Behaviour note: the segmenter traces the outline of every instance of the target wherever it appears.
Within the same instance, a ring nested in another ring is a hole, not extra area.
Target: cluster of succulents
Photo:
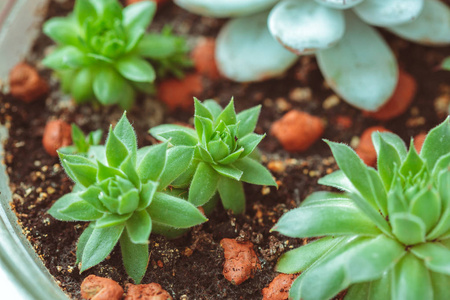
[[[188,51],[184,38],[173,36],[168,28],[164,29],[162,34],[147,34],[146,30],[153,18],[157,5],[151,1],[142,1],[123,8],[117,0],[76,0],[73,12],[66,17],[56,17],[49,20],[45,23],[43,29],[46,34],[58,44],[57,48],[43,60],[44,65],[56,70],[61,80],[62,89],[66,92],[70,93],[77,102],[96,100],[103,104],[118,104],[124,108],[129,108],[133,103],[136,91],[151,93],[154,89],[153,82],[157,76],[163,76],[168,73],[172,73],[177,76],[182,76],[182,69],[191,64],[186,55]]]
[[[206,204],[218,192],[223,205],[225,209],[230,209],[235,213],[243,213],[245,209],[245,197],[242,182],[262,185],[277,186],[270,172],[258,162],[257,146],[264,137],[254,132],[260,111],[260,105],[236,114],[233,98],[224,109],[213,100],[207,100],[202,103],[195,98],[195,112],[194,121],[195,129],[185,127],[178,125],[163,125],[152,128],[150,132],[154,137],[164,142],[168,141],[176,149],[188,149],[192,152],[191,156],[180,159],[180,164],[189,168],[181,169],[181,173],[175,174],[172,186],[179,188],[189,187],[188,201],[198,206]]]
[[[315,54],[320,68],[330,87],[352,105],[365,110],[374,111],[383,105],[393,93],[398,80],[398,67],[394,54],[380,35],[371,25],[382,27],[405,39],[427,45],[450,45],[450,9],[439,0],[297,0],[215,0],[175,0],[176,4],[194,13],[212,17],[235,17],[224,26],[218,36],[216,48],[216,61],[221,72],[228,78],[238,81],[257,81],[281,74],[296,62],[298,55]]]
[[[217,193],[226,209],[231,209],[235,213],[243,213],[245,208],[245,197],[242,182],[263,185],[277,185],[269,171],[259,163],[256,147],[264,136],[253,133],[258,119],[260,106],[235,114],[233,99],[224,110],[213,100],[202,102],[195,100],[195,129],[174,125],[161,125],[149,131],[163,143],[138,149],[135,132],[124,114],[114,129],[110,128],[105,146],[97,146],[102,132],[91,133],[87,139],[77,126],[73,126],[75,147],[58,152],[67,175],[76,183],[73,191],[56,201],[49,212],[56,219],[64,221],[91,221],[79,239],[77,249],[77,263],[81,263],[80,272],[86,270],[104,260],[119,241],[126,271],[135,282],[140,282],[146,271],[149,256],[148,249],[149,236],[153,232],[172,238],[179,236],[191,227],[207,220],[197,208],[204,205],[206,214],[217,202]],[[187,190],[188,198],[184,198]]]
[[[153,231],[163,234],[158,228],[188,228],[207,221],[206,217],[191,203],[164,191],[166,187],[162,182],[164,174],[171,174],[170,156],[167,152],[168,142],[138,149],[135,133],[125,114],[112,131],[111,127],[105,146],[91,146],[87,157],[82,155],[60,154],[62,164],[69,177],[76,183],[72,192],[61,197],[48,212],[57,219],[64,221],[86,221],[91,222],[79,238],[76,254],[77,262],[81,264],[80,271],[82,272],[96,265],[105,259],[119,241],[125,270],[135,282],[139,283],[145,274],[149,259],[148,238]]]
[[[89,133],[85,136],[82,130],[75,123],[71,123],[71,134],[73,145],[68,146],[64,147],[58,149],[59,152],[67,154],[87,154],[91,146],[95,146],[100,144],[103,133],[103,130],[99,129]]]
[[[328,142],[340,169],[320,179],[319,183],[340,189],[345,193],[325,192],[315,192],[305,199],[301,206],[285,214],[272,229],[288,236],[300,238],[320,238],[304,246],[285,253],[277,263],[277,271],[290,274],[302,272],[292,285],[289,296],[293,299],[329,299],[348,287],[347,299],[450,299],[450,116],[443,123],[429,132],[419,155],[412,142],[408,152],[403,141],[392,133],[373,133],[372,138],[378,155],[377,170],[366,166],[347,145]]]

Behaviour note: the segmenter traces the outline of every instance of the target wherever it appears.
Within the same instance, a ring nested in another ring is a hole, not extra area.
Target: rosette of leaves
[[[172,73],[178,76],[182,76],[182,68],[190,64],[186,54],[188,50],[184,38],[173,36],[168,29],[163,30],[163,34],[146,34],[146,29],[152,21],[157,5],[152,1],[142,1],[123,8],[117,0],[76,0],[73,12],[66,17],[56,17],[49,20],[43,25],[43,31],[58,44],[57,48],[42,61],[45,65],[55,70],[61,79],[61,85],[64,91],[71,94],[77,102],[82,102],[96,99],[104,105],[117,104],[124,108],[130,107],[133,103],[136,90],[147,93],[152,93],[154,89],[153,82],[157,76]]]
[[[291,299],[329,299],[348,287],[345,299],[391,299],[395,300],[450,299],[450,116],[446,121],[429,132],[420,153],[417,153],[412,143],[408,152],[401,138],[391,133],[374,133],[372,137],[378,156],[378,170],[366,166],[347,145],[328,142],[340,169],[320,179],[320,183],[343,190],[345,193],[317,192],[307,197],[300,207],[289,212],[280,219],[273,229],[287,236],[302,238],[322,238],[283,254],[277,265],[277,270],[284,273],[301,273],[291,286],[290,295]]]
[[[89,133],[85,136],[82,130],[75,123],[71,123],[71,133],[73,145],[60,148],[57,150],[61,153],[70,154],[87,154],[91,146],[95,146],[100,144],[103,133],[103,130],[99,129]]]
[[[77,263],[81,263],[80,273],[103,261],[110,253],[118,242],[120,245],[124,266],[128,274],[138,284],[145,274],[149,258],[148,239],[152,232],[165,233],[169,229],[188,228],[206,221],[206,219],[197,208],[190,203],[180,198],[160,191],[165,188],[162,182],[166,173],[170,174],[173,157],[167,156],[167,142],[138,150],[134,130],[124,114],[114,129],[110,128],[106,146],[92,146],[87,157],[81,155],[59,154],[66,173],[76,184],[72,192],[60,198],[49,211],[52,216],[61,221],[82,221],[91,222],[79,238],[76,252]]]
[[[161,125],[150,129],[150,133],[160,141],[169,141],[173,149],[193,149],[192,155],[179,158],[179,171],[174,173],[171,186],[184,188],[189,187],[188,201],[197,206],[201,206],[205,204],[218,192],[223,205],[225,209],[230,209],[235,213],[243,213],[245,209],[245,196],[242,182],[263,185],[277,186],[270,172],[258,162],[257,146],[265,136],[254,133],[260,111],[260,106],[248,109],[236,114],[233,99],[229,103],[224,109],[213,100],[207,100],[202,103],[194,98],[195,104],[194,129],[176,125]]]
[[[361,109],[374,111],[381,107],[392,95],[398,81],[398,68],[396,58],[388,45],[373,26],[382,27],[407,40],[430,46],[450,45],[450,10],[444,2],[437,0],[214,0],[173,0],[176,4],[194,13],[219,18],[234,18],[225,24],[218,36],[215,53],[218,68],[223,75],[233,80],[243,82],[264,80],[282,74],[298,60],[298,56],[315,54],[320,69],[330,87],[348,103]]]

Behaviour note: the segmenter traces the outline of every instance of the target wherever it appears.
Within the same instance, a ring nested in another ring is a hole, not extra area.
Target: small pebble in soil
[[[364,112],[364,116],[367,116],[375,119],[384,121],[392,119],[401,115],[407,110],[414,98],[416,94],[417,88],[417,84],[415,79],[409,74],[402,70],[399,70],[399,80],[395,90],[393,94],[387,102],[379,109],[375,112]]]
[[[84,279],[81,285],[81,298],[89,300],[118,300],[122,298],[124,292],[121,286],[115,281],[111,279],[97,276],[93,275],[90,275]]]
[[[268,287],[264,288],[262,291],[263,296],[263,300],[287,300],[289,297],[289,290],[293,282],[298,275],[288,274],[280,274],[275,277]]]
[[[15,97],[25,102],[31,102],[40,98],[47,94],[49,90],[49,87],[46,81],[42,78],[40,76],[34,67],[26,63],[20,63],[11,70],[9,75],[10,89],[11,94]]]
[[[324,131],[324,125],[321,119],[304,112],[296,110],[291,110],[279,120],[273,123],[270,132],[273,135],[279,140],[285,150],[293,152],[305,151],[321,137]]]
[[[215,43],[216,43],[214,38],[200,38],[195,47],[191,53],[191,57],[194,63],[195,68],[197,72],[206,76],[212,79],[218,79],[220,76],[216,63],[215,58]]]
[[[220,245],[224,250],[225,262],[223,268],[223,276],[234,285],[239,285],[248,279],[253,277],[256,271],[261,268],[258,258],[253,248],[253,244],[249,241],[243,242],[239,242],[233,239],[224,238],[220,241]]]
[[[48,121],[45,127],[43,136],[42,141],[44,148],[49,155],[53,156],[57,156],[57,150],[62,147],[71,145],[72,143],[71,130],[71,126],[67,123],[60,119],[56,120]]]
[[[126,286],[127,291],[124,300],[173,300],[172,296],[157,283],[143,284],[136,285],[129,283]]]
[[[374,167],[377,161],[377,156],[375,148],[372,142],[372,136],[371,138],[372,133],[377,131],[380,132],[385,132],[389,130],[381,126],[374,126],[366,129],[362,134],[358,145],[355,150],[359,157],[363,160],[366,165]]]
[[[183,79],[167,79],[161,82],[158,87],[158,99],[164,102],[170,110],[174,110],[180,108],[184,110],[191,111],[194,105],[193,97],[198,97],[203,91],[202,75],[195,73],[186,75]]]

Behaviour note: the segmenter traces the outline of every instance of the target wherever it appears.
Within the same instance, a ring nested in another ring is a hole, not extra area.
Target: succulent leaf
[[[315,0],[315,1],[324,5],[327,6],[338,9],[347,9],[352,7],[355,6],[363,1],[364,0]]]
[[[128,235],[127,231],[124,231],[120,239],[120,246],[122,254],[123,263],[126,271],[129,276],[134,279],[135,283],[139,285],[146,272],[149,259],[149,255],[148,244],[139,244],[133,243]]]
[[[419,17],[422,11],[425,0],[386,0],[382,1],[372,0],[366,0],[354,7],[355,13],[363,20],[369,24],[377,26],[393,26],[413,21]]]

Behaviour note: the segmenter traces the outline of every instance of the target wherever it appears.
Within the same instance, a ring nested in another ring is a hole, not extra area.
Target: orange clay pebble
[[[320,118],[310,115],[307,113],[296,110],[291,110],[280,119],[272,124],[270,131],[281,143],[285,150],[292,152],[303,151],[307,150],[315,141],[321,137],[324,131],[324,126]]]
[[[257,269],[261,268],[256,254],[253,248],[253,244],[248,241],[241,243],[233,239],[224,238],[220,241],[220,245],[224,250],[225,264],[224,262],[223,273],[224,277],[234,285],[239,285],[248,279],[252,278]]]
[[[414,146],[417,152],[420,153],[421,150],[424,142],[427,135],[426,133],[420,133],[414,137]]]
[[[11,70],[9,75],[10,89],[11,95],[25,102],[31,102],[40,98],[48,93],[49,87],[46,81],[40,77],[38,73],[35,68],[25,63],[19,63]]]
[[[96,300],[118,300],[122,298],[124,292],[122,288],[118,283],[111,279],[107,278],[99,277],[94,275],[90,275],[84,279],[81,285],[81,298],[89,300],[89,299]]]
[[[149,0],[153,2],[154,2],[159,6],[164,4],[168,2],[170,0]],[[148,1],[146,0],[126,0],[126,4],[127,6],[132,4],[144,1]]]
[[[186,110],[192,110],[194,104],[193,97],[198,97],[202,93],[203,89],[202,79],[201,75],[197,74],[188,74],[182,80],[174,79],[168,79],[163,81],[159,84],[158,91],[158,98],[166,104],[170,110],[175,110],[176,108],[180,108]]]
[[[143,284],[136,285],[129,283],[126,285],[127,291],[126,295],[124,300],[171,300],[173,299],[169,293],[165,290],[157,283]]]
[[[369,128],[368,128],[362,133],[359,144],[355,151],[358,155],[364,162],[366,165],[374,167],[377,161],[377,156],[375,148],[372,142],[372,138],[371,137],[372,133],[377,131],[382,132],[389,131],[381,126],[374,126]]]
[[[374,112],[364,112],[364,115],[378,120],[386,121],[401,115],[407,110],[415,96],[417,88],[417,84],[414,78],[409,74],[404,71],[399,70],[399,78],[397,86],[392,96],[378,111]]]
[[[341,115],[335,118],[335,122],[334,123],[341,129],[348,129],[352,127],[353,125],[353,121],[350,117]]]
[[[191,57],[194,63],[196,70],[201,74],[203,74],[212,79],[216,79],[220,77],[220,75],[216,64],[215,57],[215,39],[211,38],[202,38],[197,44],[191,53]]]
[[[71,130],[71,126],[67,123],[59,119],[57,120],[48,121],[45,127],[43,136],[42,143],[47,153],[53,156],[57,156],[57,150],[62,147],[71,145],[72,143]]]
[[[289,299],[289,290],[293,282],[298,275],[284,274],[280,274],[275,277],[268,287],[264,288],[262,291],[263,296],[263,300],[285,300]]]

